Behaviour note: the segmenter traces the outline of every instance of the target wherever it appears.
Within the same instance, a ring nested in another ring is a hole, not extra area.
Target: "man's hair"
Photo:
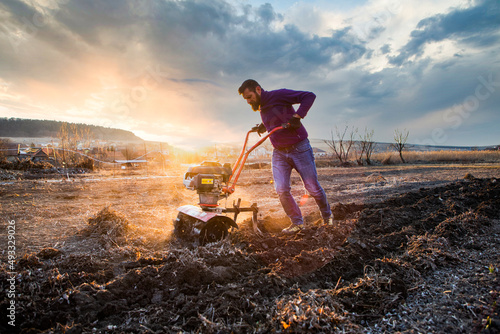
[[[255,92],[256,91],[256,87],[261,87],[259,83],[256,81],[252,79],[247,79],[249,80],[244,81],[238,90],[239,94],[242,95],[243,93],[247,88],[251,91]]]

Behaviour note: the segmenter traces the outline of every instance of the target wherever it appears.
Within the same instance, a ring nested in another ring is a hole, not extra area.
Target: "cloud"
[[[380,51],[384,54],[386,54],[390,52],[391,50],[390,45],[388,44],[384,44],[381,48],[380,46]]]
[[[194,1],[155,0],[146,2],[128,1],[100,1],[90,0],[66,1],[51,7],[33,7],[22,1],[9,0],[2,3],[2,15],[8,17],[8,28],[0,41],[3,47],[0,53],[6,68],[0,74],[1,78],[18,84],[24,95],[43,100],[48,104],[52,103],[60,108],[64,108],[64,99],[57,99],[54,93],[42,96],[34,90],[53,92],[59,90],[63,98],[72,94],[74,103],[82,103],[109,85],[126,95],[137,88],[148,67],[159,65],[168,77],[158,89],[168,91],[177,82],[188,82],[202,95],[211,89],[206,84],[221,85],[228,80],[239,81],[248,76],[282,76],[304,77],[322,71],[345,67],[362,57],[367,51],[364,45],[356,39],[349,29],[332,30],[329,36],[320,36],[304,32],[292,24],[282,25],[283,15],[276,12],[270,4],[238,6],[222,0],[206,2]],[[15,48],[8,46],[9,39],[15,40]],[[28,80],[33,84],[25,85],[23,80]]]
[[[255,8],[250,6],[238,9],[222,1],[208,2],[202,5],[197,2],[179,2],[167,1],[156,4],[157,8],[147,29],[153,53],[157,55],[157,59],[179,66],[186,70],[191,69],[199,75],[212,78],[224,75],[242,76],[248,73],[263,74],[271,72],[278,73],[291,73],[302,75],[321,66],[342,67],[357,60],[366,52],[366,48],[346,30],[333,31],[329,37],[307,34],[292,24],[282,25],[283,16],[275,12],[270,3]]]
[[[400,66],[406,61],[413,56],[421,56],[424,52],[425,46],[431,43],[450,39],[455,41],[460,44],[464,44],[470,47],[483,47],[498,44],[500,37],[498,30],[500,26],[500,4],[498,1],[484,0],[477,0],[475,5],[465,9],[455,9],[446,14],[440,14],[429,17],[422,20],[417,24],[417,29],[412,31],[410,39],[407,44],[400,49],[400,54],[394,57],[389,57],[391,64]]]
[[[269,25],[273,23],[273,22],[277,20],[281,21],[284,17],[281,15],[276,13],[270,3],[266,3],[262,5],[256,10],[256,12],[257,16],[262,20],[264,24]]]
[[[235,91],[244,79],[255,78],[267,89],[285,88],[314,91],[318,97],[305,122],[313,139],[328,136],[333,126],[348,122],[361,128],[374,127],[376,139],[390,141],[394,128],[409,128],[412,134],[427,136],[426,123],[431,123],[473,93],[479,77],[498,72],[498,1],[476,1],[469,7],[457,7],[462,0],[399,2],[388,0],[375,0],[364,3],[358,2],[344,11],[318,6],[323,1],[301,2],[291,7],[284,1],[277,7],[268,3],[255,5],[252,1],[153,0],[149,1],[47,0],[43,2],[5,0],[0,3],[0,80],[3,84],[0,96],[0,116],[15,117],[44,116],[64,120],[119,127],[179,144],[183,141],[193,146],[225,141],[239,142],[249,127],[259,122],[259,114],[253,112]],[[471,115],[475,122],[466,122],[449,133],[449,138],[460,138],[459,133],[487,123],[496,102],[499,89]]]
[[[118,70],[140,72],[147,63],[160,63],[182,79],[186,77],[211,80],[222,75],[243,75],[251,71],[261,73],[276,72],[303,75],[321,66],[331,70],[353,63],[366,54],[367,49],[348,28],[332,30],[328,36],[320,36],[302,31],[294,23],[282,25],[283,15],[276,12],[269,2],[258,7],[234,5],[222,0],[206,2],[194,1],[155,0],[147,2],[127,1],[109,1],[105,2],[92,0],[66,1],[56,8],[46,8],[41,12],[21,1],[10,0],[2,4],[16,30],[31,30],[22,22],[31,21],[36,14],[43,18],[43,26],[35,27],[30,40],[16,40],[21,52],[31,51],[29,47],[37,44],[42,56],[46,53],[60,52],[59,59],[65,56],[75,60],[91,57],[112,58]],[[38,71],[42,72],[47,67],[39,67]],[[15,31],[11,30],[9,35],[14,37]],[[10,61],[15,61],[11,53]],[[58,56],[50,55],[53,60]],[[36,64],[29,65],[36,68]]]

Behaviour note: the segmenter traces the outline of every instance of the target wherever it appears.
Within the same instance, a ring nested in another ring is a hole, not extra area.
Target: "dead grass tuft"
[[[275,321],[281,323],[284,332],[316,331],[329,332],[333,332],[339,329],[346,320],[343,314],[345,313],[342,305],[336,300],[335,295],[331,290],[324,290],[319,289],[315,290],[310,290],[306,292],[299,291],[295,294],[290,296],[286,296],[277,301],[276,308]]]
[[[386,182],[387,180],[380,174],[382,173],[373,173],[369,175],[366,178],[365,182],[370,183],[382,182]]]
[[[88,219],[88,226],[84,231],[92,235],[96,235],[100,237],[107,243],[109,242],[118,246],[120,239],[124,238],[130,229],[129,223],[126,217],[120,213],[112,209],[108,205],[94,216]]]
[[[407,296],[407,288],[399,273],[403,269],[391,264],[379,262],[374,266],[365,266],[363,277],[358,278],[357,281],[339,289],[335,293],[336,300],[340,300],[349,312],[358,317],[363,317],[367,319],[375,317],[382,317],[388,312],[399,305]]]

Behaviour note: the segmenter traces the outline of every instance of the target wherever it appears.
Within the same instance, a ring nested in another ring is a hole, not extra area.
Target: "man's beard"
[[[258,111],[260,109],[261,99],[260,95],[256,93],[255,92],[256,100],[256,101],[251,103],[252,110],[254,111]]]

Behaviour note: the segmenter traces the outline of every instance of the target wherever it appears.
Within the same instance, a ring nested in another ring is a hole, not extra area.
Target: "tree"
[[[11,144],[11,140],[7,138],[0,138],[0,158],[6,156],[7,154],[8,146],[10,142]]]
[[[133,160],[139,157],[139,152],[138,154],[136,145],[132,144],[127,144],[121,151],[126,160]]]
[[[331,133],[331,140],[323,140],[330,148],[334,152],[336,156],[343,165],[348,161],[349,153],[355,141],[354,140],[356,134],[358,130],[353,127],[351,128],[347,124],[341,133],[337,126],[335,126],[335,134],[337,139],[334,138],[333,130]],[[350,128],[349,139],[346,140],[345,137],[349,130]]]
[[[62,149],[62,157],[63,163],[66,167],[71,166],[75,166],[85,161],[85,160],[81,155],[77,153],[78,146],[82,138],[83,128],[79,128],[77,124],[71,123],[63,122],[60,127],[58,134]],[[90,136],[89,132],[87,135]]]
[[[65,168],[67,166],[66,163],[66,148],[68,140],[69,135],[68,132],[68,123],[65,122],[61,124],[58,134],[58,137],[60,141],[62,149],[62,162]]]
[[[406,148],[408,135],[409,135],[409,131],[405,129],[402,132],[398,129],[396,129],[394,134],[394,138],[395,142],[392,146],[399,154],[400,158],[403,163],[405,163],[402,152]]]
[[[358,151],[359,155],[357,159],[358,164],[361,165],[363,164],[363,155],[365,156],[365,160],[368,165],[371,165],[371,153],[372,155],[374,148],[375,150],[375,143],[373,140],[374,130],[369,131],[366,127],[365,130],[364,134],[359,136],[359,140],[360,139],[357,143]]]

